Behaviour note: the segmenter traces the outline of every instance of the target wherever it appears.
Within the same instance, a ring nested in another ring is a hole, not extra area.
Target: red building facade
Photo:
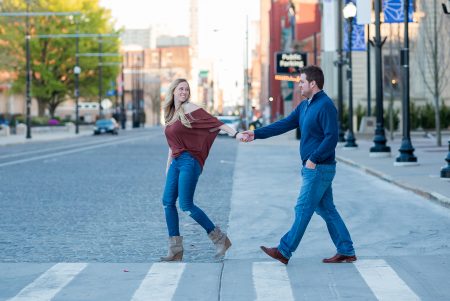
[[[318,65],[320,58],[320,43],[319,43],[321,27],[321,19],[318,1],[286,0],[272,0],[269,12],[269,33],[270,37],[269,44],[269,96],[274,99],[271,103],[272,121],[276,120],[290,113],[286,112],[284,104],[285,100],[282,94],[282,85],[281,81],[275,79],[275,56],[276,52],[285,51],[293,51],[308,52],[308,60],[307,64],[314,64],[314,53],[318,54],[316,60]],[[298,93],[296,93],[296,83],[294,83],[292,106],[293,109],[300,101]],[[285,32],[289,33],[288,29],[291,28],[291,22],[295,20],[295,28],[293,36],[287,36]],[[295,12],[295,19],[292,16],[293,9]],[[290,43],[286,43],[286,39],[291,39]],[[286,45],[288,45],[288,49],[285,49]],[[315,40],[315,47],[313,42]]]

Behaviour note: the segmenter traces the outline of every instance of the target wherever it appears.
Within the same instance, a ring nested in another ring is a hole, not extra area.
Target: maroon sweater
[[[175,158],[185,151],[189,152],[192,156],[198,160],[202,167],[203,167],[208,156],[211,147],[218,134],[219,130],[213,130],[225,124],[212,116],[203,109],[200,108],[190,113],[186,114],[187,117],[191,123],[192,128],[188,128],[183,125],[180,120],[178,120],[165,128],[165,135],[169,146],[172,151],[172,157]]]

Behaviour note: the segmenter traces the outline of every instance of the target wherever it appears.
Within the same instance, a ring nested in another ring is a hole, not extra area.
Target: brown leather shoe
[[[264,246],[259,247],[268,255],[273,258],[281,262],[286,265],[288,264],[289,259],[285,258],[279,251],[278,248],[274,247],[275,248],[268,248]]]
[[[356,256],[354,255],[350,256],[338,254],[337,254],[330,258],[326,258],[321,261],[324,263],[340,263],[345,262],[349,263],[357,260]]]

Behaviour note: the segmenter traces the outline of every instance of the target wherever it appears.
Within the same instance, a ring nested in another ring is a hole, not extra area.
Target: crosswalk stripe
[[[290,280],[285,266],[277,262],[255,262],[252,266],[252,273],[254,286],[257,297],[257,301],[263,301],[267,300],[269,301],[276,300],[293,301],[294,299],[290,283]]]
[[[45,301],[50,300],[74,278],[78,274],[88,265],[85,263],[58,263],[53,266],[33,282],[24,288],[14,297],[7,301],[27,301],[31,300],[36,301]]]
[[[420,300],[420,298],[409,288],[389,265],[383,259],[375,259],[371,260],[357,260],[354,264],[363,278],[378,300],[384,300],[409,301]]]
[[[154,263],[136,291],[131,300],[132,301],[164,300],[171,300],[178,285],[178,283],[185,268],[186,263]]]

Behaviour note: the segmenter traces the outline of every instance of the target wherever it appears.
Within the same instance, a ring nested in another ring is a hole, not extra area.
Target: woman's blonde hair
[[[180,83],[186,82],[189,88],[189,84],[186,79],[178,78],[172,82],[168,89],[163,106],[165,123],[166,126],[172,124],[178,120],[180,120],[185,127],[192,128],[191,124],[189,120],[186,116],[182,104],[177,108],[175,107],[174,92],[177,87]],[[189,89],[189,97],[188,102],[191,94]]]

